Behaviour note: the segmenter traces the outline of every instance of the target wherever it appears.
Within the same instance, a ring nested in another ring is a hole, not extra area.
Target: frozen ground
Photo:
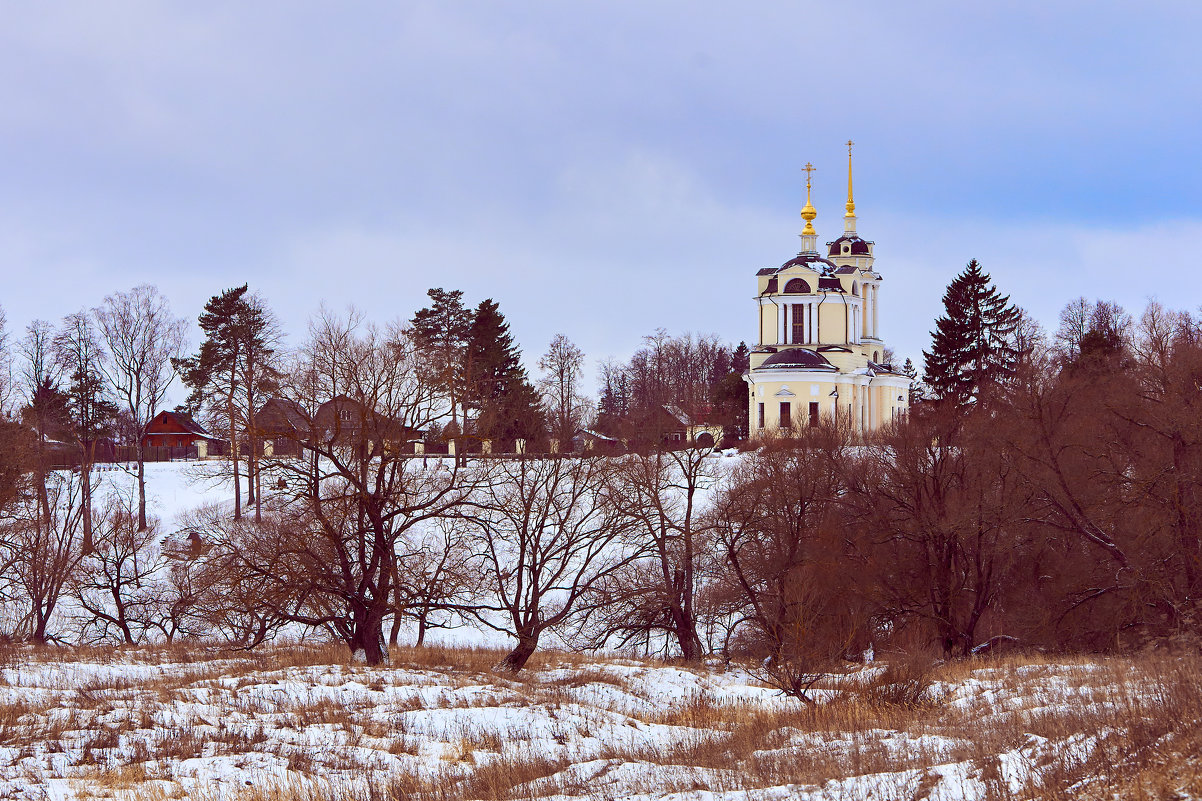
[[[502,652],[441,648],[397,651],[390,669],[351,667],[342,648],[318,645],[235,652],[189,647],[138,650],[0,649],[0,799],[165,798],[332,801],[336,799],[672,799],[676,801],[1075,798],[1202,798],[1202,662],[1196,657],[1150,655],[1124,660],[1053,662],[1017,659],[947,665],[933,670],[876,666],[825,683],[815,707],[783,698],[742,667],[685,668],[656,662],[540,653],[517,679],[491,672]],[[201,503],[229,501],[215,463],[148,464],[150,506],[167,534],[177,529],[179,515]],[[133,478],[119,471],[103,473],[108,488],[130,487]]]
[[[436,648],[395,652],[391,668],[349,667],[335,647],[281,647],[236,654],[199,650],[7,651],[0,674],[0,798],[363,798],[372,786],[385,798],[724,799],[965,799],[1127,796],[1111,786],[1156,766],[1168,798],[1199,798],[1197,662],[1177,659],[1093,664],[998,663],[948,666],[927,677],[886,677],[879,666],[830,684],[815,708],[782,698],[742,669],[711,666],[694,670],[651,662],[593,659],[561,654],[536,656],[534,667],[515,679],[490,672],[500,653]]]

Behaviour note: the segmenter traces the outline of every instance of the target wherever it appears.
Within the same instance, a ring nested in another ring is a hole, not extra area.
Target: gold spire
[[[852,147],[855,143],[849,139],[847,143],[849,163],[848,164],[848,193],[845,217],[855,217],[855,205],[853,197],[852,168]]]
[[[801,212],[801,217],[807,222],[802,232],[803,236],[810,235],[816,235],[816,231],[812,225],[812,222],[817,216],[816,210],[811,203],[811,174],[815,169],[811,163],[807,163],[803,169],[807,174],[806,184],[807,192],[807,201]]]

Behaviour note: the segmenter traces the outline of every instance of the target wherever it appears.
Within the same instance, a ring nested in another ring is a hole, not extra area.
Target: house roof
[[[595,431],[587,429],[579,429],[578,433],[583,436],[590,438],[613,443],[619,442],[616,438],[610,437]]]
[[[270,426],[286,425],[297,431],[309,430],[310,418],[301,405],[295,400],[279,398],[271,398],[256,412],[256,423],[258,427],[264,428]]]
[[[183,412],[167,411],[163,411],[156,416],[155,421],[161,421],[172,420],[187,432],[207,439],[216,440],[220,439],[209,432],[189,415]],[[146,434],[150,435],[161,434],[166,432],[157,432],[148,430]]]

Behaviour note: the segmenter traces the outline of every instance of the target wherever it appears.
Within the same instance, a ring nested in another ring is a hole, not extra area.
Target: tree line
[[[5,457],[0,573],[12,636],[118,642],[207,637],[248,648],[298,630],[336,638],[357,658],[379,665],[410,623],[420,643],[434,628],[475,625],[506,633],[514,644],[502,667],[516,671],[547,641],[578,648],[626,647],[694,660],[713,654],[746,659],[782,690],[804,698],[819,676],[870,649],[921,648],[950,659],[1008,646],[1064,652],[1113,651],[1172,641],[1197,644],[1202,569],[1202,318],[1151,303],[1136,319],[1113,303],[1076,300],[1064,309],[1058,330],[1046,334],[997,290],[974,262],[948,287],[917,403],[908,417],[863,438],[819,424],[726,458],[707,448],[646,447],[613,457],[462,460],[413,458],[396,445],[411,432],[483,418],[493,399],[535,413],[525,388],[510,393],[513,362],[468,348],[475,313],[459,317],[459,339],[437,338],[413,321],[380,327],[354,314],[317,316],[302,347],[285,353],[261,388],[309,415],[292,432],[303,458],[255,457],[255,516],[236,515],[224,503],[193,510],[169,537],[152,515],[140,520],[138,497],[111,493],[89,504],[82,472],[49,475]],[[732,371],[717,342],[656,334],[627,365],[607,366],[597,420],[623,398],[612,419],[638,432],[637,410],[659,400],[712,405]],[[208,400],[232,415],[247,391],[246,347],[238,349]],[[52,345],[78,336],[77,321],[46,337],[43,358],[80,364],[79,348]],[[544,390],[565,401],[578,385],[544,365]],[[556,413],[568,420],[584,401],[539,407],[549,438]],[[577,359],[566,339],[548,350],[545,365]],[[70,400],[81,443],[91,436],[86,411]],[[311,411],[339,398],[346,413],[321,420]],[[6,420],[5,437],[33,439],[19,422]],[[479,330],[504,331],[487,304]],[[26,380],[27,410],[42,382]],[[432,290],[428,321],[443,301]],[[440,361],[430,349],[455,347]]]

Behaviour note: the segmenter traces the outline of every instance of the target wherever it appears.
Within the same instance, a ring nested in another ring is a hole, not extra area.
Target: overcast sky
[[[1199,118],[1202,114],[1202,3],[1172,2],[602,2],[160,3],[115,1],[0,5],[0,301],[16,336],[32,318],[55,319],[140,283],[157,283],[179,314],[193,320],[211,294],[247,282],[264,295],[298,344],[315,309],[353,304],[378,321],[410,317],[432,286],[464,289],[468,300],[497,299],[532,367],[554,334],[563,332],[595,359],[628,356],[652,330],[712,332],[732,342],[755,338],[754,273],[797,252],[806,161],[813,162],[820,242],[840,234],[848,137],[856,141],[856,197],[860,234],[876,242],[884,336],[901,357],[921,358],[947,282],[974,256],[1013,300],[1053,328],[1059,308],[1076,296],[1114,300],[1137,312],[1152,296],[1176,308],[1197,309],[1202,300]]]

